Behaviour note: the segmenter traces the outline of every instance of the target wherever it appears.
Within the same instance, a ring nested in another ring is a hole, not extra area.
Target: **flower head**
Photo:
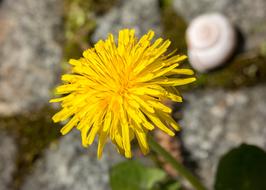
[[[171,109],[162,102],[167,99],[180,103],[182,99],[175,87],[176,86],[187,84],[196,81],[194,77],[183,78],[179,76],[184,75],[193,75],[193,71],[189,69],[177,69],[180,62],[187,57],[165,53],[170,45],[170,41],[159,38],[152,43],[154,32],[150,31],[138,40],[133,29],[124,29],[119,32],[117,45],[111,33],[106,40],[97,42],[94,47],[83,52],[83,57],[77,60],[72,59],[68,62],[72,65],[71,73],[62,76],[63,85],[57,87],[56,92],[65,96],[53,99],[49,102],[61,102],[62,110],[55,114],[53,117],[54,122],[59,122],[71,118],[68,122],[61,130],[62,134],[67,134],[74,126],[81,131],[82,144],[86,147],[92,144],[96,136],[98,136],[98,157],[101,157],[104,145],[108,137],[117,147],[119,152],[127,157],[131,157],[131,141],[136,137],[141,150],[144,154],[148,153],[149,147],[146,138],[147,132],[157,127],[173,137],[174,133],[170,128],[179,130],[178,124],[171,117]]]

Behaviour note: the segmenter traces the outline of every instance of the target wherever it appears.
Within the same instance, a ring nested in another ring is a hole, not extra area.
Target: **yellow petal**
[[[78,122],[79,121],[77,117],[75,115],[61,130],[60,132],[64,135],[68,133]]]
[[[190,69],[174,69],[167,73],[167,75],[181,74],[186,75],[193,75],[194,73],[194,71]]]
[[[136,138],[137,136],[138,143],[140,147],[142,152],[144,155],[148,153],[149,151],[149,147],[147,141],[145,132],[143,131],[136,130],[135,132]]]
[[[122,135],[123,136],[122,139],[123,144],[125,151],[125,156],[128,158],[132,157],[131,153],[131,149],[129,133],[129,128],[127,116],[126,117],[125,111],[121,105],[120,112],[121,119]]]
[[[104,131],[100,132],[99,139],[98,148],[97,153],[99,160],[102,156],[103,149],[107,139],[108,132],[102,132]]]
[[[162,123],[160,119],[157,117],[156,116],[154,113],[151,113],[144,111],[145,115],[160,129],[171,136],[174,136],[175,135],[173,131],[172,131]]]
[[[153,83],[158,84],[165,85],[174,86],[178,86],[188,84],[193,82],[197,79],[193,77],[189,78],[179,79],[172,78],[168,79],[156,79],[152,81]]]

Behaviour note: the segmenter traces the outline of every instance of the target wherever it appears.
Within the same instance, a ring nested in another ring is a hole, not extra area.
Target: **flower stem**
[[[196,189],[194,190],[206,190],[206,189],[200,181],[188,170],[172,156],[160,145],[152,138],[154,137],[149,136],[148,138],[149,144],[152,150],[161,156],[175,168],[175,170],[187,180],[189,181],[191,185]]]

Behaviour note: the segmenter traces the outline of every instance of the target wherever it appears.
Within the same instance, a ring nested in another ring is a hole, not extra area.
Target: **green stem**
[[[200,181],[188,170],[172,156],[161,146],[152,138],[154,137],[149,136],[148,138],[151,149],[159,155],[161,156],[175,168],[175,170],[187,180],[189,181],[191,185],[196,189],[194,190],[206,190],[206,189]]]

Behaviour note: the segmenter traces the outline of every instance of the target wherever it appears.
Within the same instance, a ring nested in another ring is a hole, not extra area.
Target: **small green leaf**
[[[266,152],[256,146],[243,144],[237,148],[233,149],[223,156],[220,161],[218,167],[216,175],[215,190],[266,190]]]
[[[163,187],[163,190],[181,190],[181,186],[180,182],[176,181],[174,182],[173,182],[169,184],[165,185],[165,187]]]
[[[112,189],[113,190],[151,190],[154,186],[157,183],[165,179],[166,175],[165,172],[157,168],[152,168],[146,167],[139,163],[140,162],[129,160],[131,161],[126,161],[118,164],[111,169],[110,178],[110,182]]]

